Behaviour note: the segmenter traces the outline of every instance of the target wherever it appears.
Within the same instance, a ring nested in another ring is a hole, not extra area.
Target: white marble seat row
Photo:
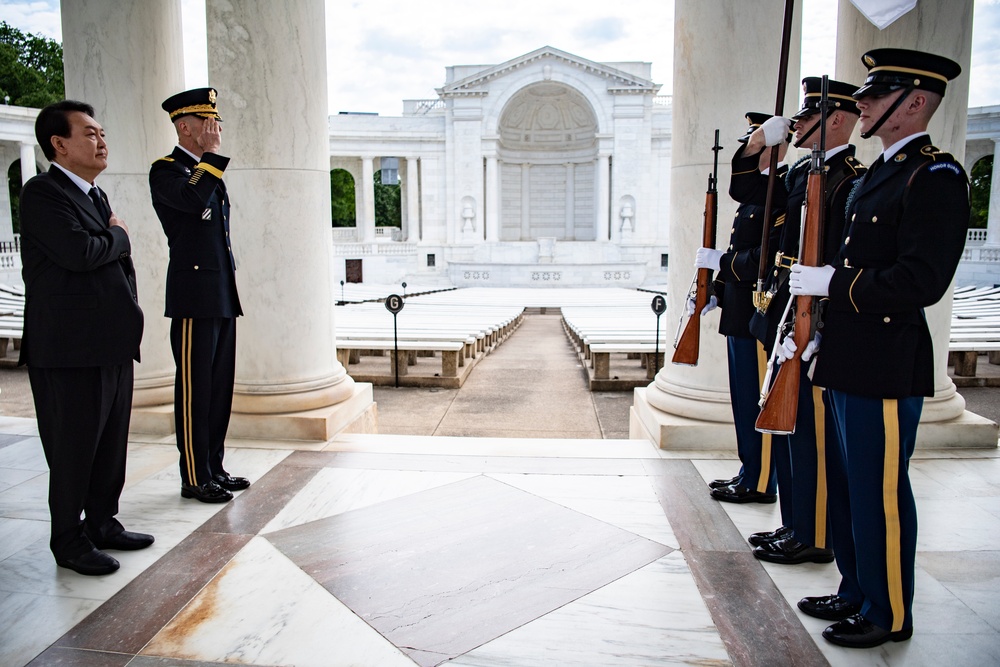
[[[978,357],[982,353],[987,354],[990,364],[1000,364],[1000,287],[977,288],[967,287],[955,287],[949,342],[949,362],[956,376],[975,377]]]

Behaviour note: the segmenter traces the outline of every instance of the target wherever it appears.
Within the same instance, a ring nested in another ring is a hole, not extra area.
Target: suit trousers
[[[236,347],[236,318],[173,318],[171,326],[171,342],[176,368],[175,393],[175,421],[177,445],[180,453],[180,473],[183,484],[201,485],[211,480],[214,474],[226,474],[223,465],[225,439],[231,415],[235,373]]]
[[[51,521],[50,548],[57,559],[73,559],[94,548],[86,533],[105,536],[121,532],[121,526],[114,518],[118,511],[119,498],[124,485],[128,435],[133,388],[133,363],[119,365],[72,368],[40,368],[29,365],[29,379],[32,390],[41,442],[50,471],[49,502]]]
[[[771,435],[758,433],[754,427],[759,411],[760,390],[764,364],[763,349],[757,339],[732,336],[727,336],[727,342],[730,394],[737,440],[737,451],[742,464],[740,475],[742,485],[761,492],[774,493],[776,484],[771,455]]]
[[[839,458],[828,465],[831,542],[842,578],[840,593],[851,602],[861,603],[861,614],[869,621],[886,630],[897,631],[912,628],[912,606],[917,535],[917,512],[908,472],[908,465],[913,449],[924,397],[881,399],[864,397],[829,389],[837,433]]]

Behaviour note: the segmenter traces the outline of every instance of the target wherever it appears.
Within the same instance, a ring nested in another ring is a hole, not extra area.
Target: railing
[[[654,106],[671,107],[672,105],[672,95],[658,95],[653,98],[653,102]]]
[[[980,243],[980,244],[985,242],[987,237],[987,229],[977,228],[970,228],[967,232],[967,236],[966,243],[969,244]]]
[[[361,233],[357,227],[336,227],[332,229],[332,236],[334,243],[357,242]],[[401,229],[397,227],[380,227],[375,227],[375,239],[382,242],[389,241],[399,242],[402,238]]]
[[[335,243],[333,247],[334,254],[340,256],[350,256],[355,257],[373,255],[415,255],[417,250],[417,244],[408,242],[404,243]]]
[[[964,251],[962,261],[967,262],[1000,263],[1000,247],[967,246]]]
[[[445,101],[439,98],[434,99],[414,100],[404,100],[404,115],[413,116],[417,116],[426,115],[435,111],[444,110],[445,106]]]

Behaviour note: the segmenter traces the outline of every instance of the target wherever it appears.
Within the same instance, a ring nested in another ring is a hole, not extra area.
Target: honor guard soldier
[[[709,484],[713,499],[736,503],[774,503],[776,499],[776,483],[771,454],[771,436],[757,432],[754,426],[759,411],[758,402],[765,355],[763,350],[750,332],[748,324],[754,311],[753,291],[757,281],[765,216],[767,180],[770,152],[745,153],[745,142],[770,115],[750,111],[746,116],[749,125],[732,160],[730,196],[740,204],[736,213],[727,250],[723,252],[712,248],[700,248],[696,255],[695,268],[707,268],[715,271],[714,295],[705,312],[717,306],[721,307],[719,332],[726,336],[731,402],[737,439],[737,449],[742,465],[739,474],[731,479],[715,480]],[[784,214],[784,196],[772,202],[773,215],[777,218],[771,229],[775,245]],[[779,159],[783,159],[787,146],[786,142],[779,150]],[[783,177],[786,166],[780,163],[778,177]]]
[[[749,540],[758,559],[785,564],[809,562],[829,563],[835,557],[828,544],[827,509],[826,447],[836,447],[836,439],[823,390],[813,386],[808,373],[808,362],[801,364],[798,404],[794,434],[773,436],[773,453],[778,469],[790,473],[779,477],[779,491],[783,498],[782,526],[775,530],[751,535]],[[846,200],[853,186],[866,169],[855,157],[856,147],[848,143],[859,118],[859,112],[852,94],[858,86],[828,79],[828,104],[826,120],[826,180],[823,251],[825,262],[829,263],[839,250],[843,237]],[[762,309],[755,312],[750,327],[768,352],[773,349],[789,297],[787,281],[790,267],[797,262],[810,156],[799,158],[789,170],[784,182],[788,195],[787,216],[765,287],[766,298]],[[802,108],[791,117],[795,148],[810,148],[820,142],[821,96],[822,78],[808,77],[801,81],[804,95]],[[763,127],[749,142],[748,151],[768,143],[765,134],[769,127]],[[794,340],[788,335],[778,353],[780,361],[794,350]],[[768,121],[782,131],[784,119]],[[804,352],[804,362],[812,355]]]
[[[235,373],[236,341],[236,317],[242,315],[235,277],[235,263],[230,244],[230,203],[222,177],[230,159],[219,154],[221,143],[221,119],[216,109],[217,91],[212,88],[202,88],[178,93],[161,103],[177,131],[178,144],[170,155],[154,161],[149,176],[153,205],[168,240],[170,258],[167,272],[165,315],[172,319],[170,337],[176,367],[175,398],[176,439],[180,455],[181,496],[209,503],[227,502],[233,498],[231,491],[245,489],[251,484],[246,478],[229,476],[223,465],[224,445],[231,412]]]
[[[911,638],[917,520],[915,503],[908,472],[924,398],[934,394],[934,349],[923,309],[945,297],[963,251],[970,210],[968,176],[952,156],[935,148],[925,130],[945,93],[947,82],[960,74],[961,67],[947,57],[903,49],[875,49],[862,57],[869,74],[863,86],[855,92],[863,138],[879,136],[884,150],[848,198],[846,237],[833,264],[816,267],[792,266],[789,282],[791,293],[827,297],[823,337],[816,359],[813,381],[828,390],[838,438],[839,464],[828,469],[832,544],[842,579],[838,594],[800,599],[799,608],[809,615],[835,621],[822,635],[840,646],[863,648]],[[836,467],[843,469],[843,480],[833,478]],[[838,530],[841,522],[851,530]]]

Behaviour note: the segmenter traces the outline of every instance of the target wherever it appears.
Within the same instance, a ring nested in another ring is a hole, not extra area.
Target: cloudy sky
[[[330,113],[341,111],[365,111],[388,115],[402,114],[402,100],[436,98],[435,88],[443,85],[447,65],[497,64],[547,45],[599,62],[638,60],[652,62],[652,76],[666,94],[671,90],[673,3],[666,0],[630,0],[627,12],[616,12],[616,2],[589,0],[507,0],[497,3],[471,3],[467,0],[412,0],[408,2],[380,2],[372,0],[326,0]],[[974,29],[969,106],[1000,105],[1000,0],[975,0]],[[837,0],[804,0],[806,25],[819,26],[816,30],[804,29],[802,73],[833,73]],[[0,17],[21,30],[62,41],[58,0],[0,0]],[[185,69],[188,87],[207,85],[204,24],[204,0],[182,0],[185,38]]]

